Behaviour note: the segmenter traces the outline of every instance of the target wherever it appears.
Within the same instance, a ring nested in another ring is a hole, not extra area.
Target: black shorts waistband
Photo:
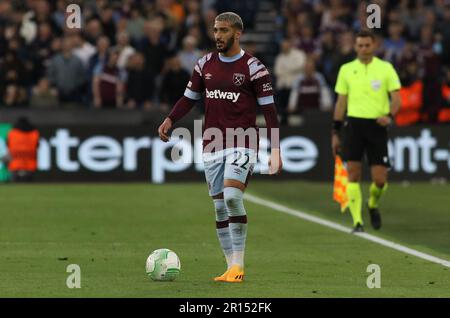
[[[347,120],[353,122],[368,123],[372,123],[376,122],[377,119],[362,118],[354,117],[347,117]]]

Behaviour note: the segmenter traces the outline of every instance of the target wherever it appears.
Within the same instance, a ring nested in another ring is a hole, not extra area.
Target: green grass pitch
[[[450,297],[450,268],[411,256],[365,240],[251,203],[246,201],[249,223],[246,258],[246,281],[242,284],[225,284],[212,281],[213,276],[223,273],[225,265],[215,231],[213,206],[204,183],[160,184],[57,184],[15,185],[1,186],[0,193],[0,297],[287,297]],[[450,186],[414,183],[406,187],[392,182],[382,202],[383,226],[381,231],[371,231],[366,210],[364,214],[367,232],[450,261]],[[331,201],[331,184],[290,181],[251,181],[248,193],[349,226],[351,222],[349,213],[341,215],[336,204]],[[145,259],[156,248],[168,248],[174,250],[181,259],[182,269],[180,277],[175,282],[153,282],[145,274]],[[69,289],[66,285],[67,274],[66,269],[69,264],[78,264],[81,269],[81,289]],[[378,264],[381,269],[381,288],[369,289],[366,285],[368,264]],[[367,183],[363,188],[367,198]]]

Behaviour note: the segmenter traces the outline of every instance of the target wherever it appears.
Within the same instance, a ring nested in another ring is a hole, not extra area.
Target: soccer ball
[[[181,266],[180,260],[176,253],[168,249],[162,248],[164,249],[158,249],[152,252],[147,259],[146,264],[146,270],[147,274],[152,280],[159,281],[172,281],[176,279],[180,272]]]

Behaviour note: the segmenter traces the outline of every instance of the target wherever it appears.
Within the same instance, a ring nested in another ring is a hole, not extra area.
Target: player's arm
[[[282,168],[282,163],[279,142],[279,124],[277,112],[274,100],[272,84],[269,73],[265,66],[258,60],[255,58],[249,61],[249,70],[250,78],[254,91],[256,95],[258,104],[264,116],[268,133],[268,137],[270,141],[271,153],[269,161],[269,174],[275,174],[280,173]]]
[[[394,118],[400,107],[400,94],[398,90],[396,90],[390,92],[391,101],[390,104],[390,111],[388,115],[377,118],[377,123],[382,126],[387,126],[393,123],[394,119]]]
[[[348,84],[346,78],[346,71],[344,66],[342,66],[339,71],[336,83],[335,90],[338,96],[336,103],[333,117],[333,121],[332,134],[331,140],[333,156],[335,157],[340,150],[341,144],[339,134],[340,129],[343,125],[344,120],[347,109],[348,96],[349,90]]]
[[[264,115],[265,120],[271,147],[271,153],[269,161],[269,174],[277,174],[281,172],[282,166],[282,162],[280,149],[279,144],[279,124],[277,112],[276,108],[274,103],[265,105],[261,108]]]
[[[390,109],[388,114],[377,119],[377,123],[382,126],[386,126],[392,124],[394,120],[394,117],[399,110],[401,104],[400,93],[399,91],[401,87],[401,83],[400,82],[399,77],[393,66],[389,64],[387,75],[387,91],[389,92],[391,101],[390,102]]]
[[[158,129],[158,133],[161,140],[165,142],[169,141],[169,137],[168,133],[169,131],[175,123],[189,113],[196,103],[201,97],[204,89],[202,77],[201,69],[198,62],[193,71],[191,79],[187,85],[184,95],[177,102],[170,113],[165,119]]]
[[[343,124],[347,108],[347,99],[348,99],[347,95],[343,95],[339,94],[336,102],[333,119],[332,138],[331,142],[332,144],[332,150],[334,158],[341,150],[341,144],[339,134],[339,132]]]
[[[389,112],[386,116],[382,116],[377,118],[377,123],[382,126],[388,126],[394,122],[395,114],[399,111],[400,107],[400,93],[399,89],[388,93],[391,97],[391,103],[390,107]]]
[[[169,139],[168,131],[172,128],[173,124],[179,120],[187,114],[192,109],[196,102],[196,100],[193,100],[183,95],[177,102],[173,108],[171,112],[165,119],[161,125],[159,126],[158,131],[159,136],[162,141],[167,142]]]
[[[339,94],[336,102],[334,114],[333,119],[335,121],[343,122],[345,117],[345,115],[347,108],[347,95],[343,95]]]
[[[390,108],[390,114],[391,116],[395,116],[399,110],[401,105],[401,101],[399,89],[394,91],[390,92],[391,101]]]

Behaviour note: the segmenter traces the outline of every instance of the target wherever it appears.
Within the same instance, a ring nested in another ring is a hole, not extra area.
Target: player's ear
[[[236,30],[235,33],[234,37],[235,35],[235,40],[239,40],[242,34],[242,31],[238,30]]]

